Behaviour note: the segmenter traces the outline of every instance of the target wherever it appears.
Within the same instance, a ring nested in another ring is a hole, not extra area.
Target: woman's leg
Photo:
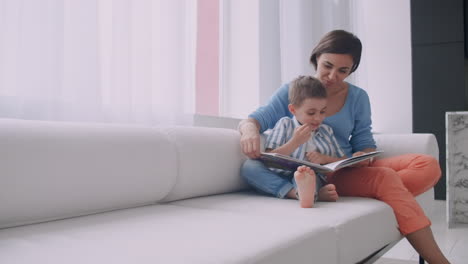
[[[241,176],[245,178],[248,183],[256,189],[260,191],[280,198],[284,198],[294,187],[293,183],[284,176],[282,176],[272,171],[265,166],[261,161],[248,159],[244,163],[241,168]]]
[[[382,167],[365,167],[363,168],[347,168],[338,171],[330,177],[330,181],[335,184],[339,195],[348,196],[356,196],[376,198],[390,205],[394,211],[399,227],[400,232],[406,236],[415,249],[424,259],[430,263],[449,263],[443,255],[433,238],[430,228],[430,221],[412,195],[404,185],[399,175],[393,169]]]
[[[421,229],[406,235],[407,239],[416,251],[429,263],[440,263],[445,264],[449,262],[443,254],[436,242],[433,235],[432,231],[430,227],[425,228]]]
[[[383,201],[391,206],[395,214],[401,233],[405,235],[428,226],[430,226],[430,221],[425,215],[422,209],[411,194],[404,185],[400,177],[391,168],[377,167],[364,167],[362,168],[346,168],[338,171],[332,176],[331,181],[336,186],[338,194],[342,196],[357,196],[374,198]]]
[[[402,180],[406,188],[415,196],[425,192],[434,186],[441,177],[441,172],[439,164],[437,160],[431,156],[420,154],[406,154],[382,159],[378,159],[370,166],[375,167],[386,167],[395,170]]]

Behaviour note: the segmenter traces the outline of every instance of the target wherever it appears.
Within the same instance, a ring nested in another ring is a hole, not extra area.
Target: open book
[[[296,170],[298,167],[303,165],[311,167],[314,171],[323,173],[332,172],[340,169],[360,162],[374,157],[380,155],[384,151],[374,151],[358,156],[352,157],[342,160],[327,164],[322,165],[309,162],[304,160],[300,160],[292,157],[276,153],[270,153],[262,152],[259,159],[267,165],[265,166],[277,168],[285,170]]]

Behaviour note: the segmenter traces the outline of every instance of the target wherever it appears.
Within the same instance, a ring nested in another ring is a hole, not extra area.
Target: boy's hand
[[[325,164],[329,163],[329,156],[322,154],[316,151],[312,151],[314,152],[307,152],[306,155],[307,158],[310,162],[318,164]]]
[[[298,146],[303,144],[309,140],[311,136],[312,130],[313,132],[312,126],[308,124],[305,124],[298,127],[294,130],[293,137],[291,138]]]

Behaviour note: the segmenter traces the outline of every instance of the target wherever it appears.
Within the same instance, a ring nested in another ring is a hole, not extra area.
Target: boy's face
[[[300,106],[289,104],[289,109],[291,112],[301,124],[310,124],[315,131],[321,124],[325,117],[327,103],[327,99],[323,98],[306,98]]]

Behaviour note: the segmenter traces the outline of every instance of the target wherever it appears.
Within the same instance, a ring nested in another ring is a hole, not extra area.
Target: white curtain
[[[157,124],[182,124],[194,113],[194,73],[196,13],[196,0],[0,0],[0,117],[30,119]]]
[[[256,108],[264,104],[281,85],[290,81],[299,75],[314,75],[313,67],[308,61],[313,48],[324,34],[335,29],[344,29],[352,32],[355,27],[354,0],[224,0],[223,19],[223,54],[222,85],[223,93],[221,114],[226,116],[244,118]],[[355,78],[355,73],[350,78]]]
[[[353,23],[351,19],[351,9],[352,1],[348,0],[279,0],[280,39],[281,61],[281,79],[282,83],[288,82],[299,75],[313,75],[314,71],[313,66],[308,62],[313,48],[324,34],[332,30],[341,29],[352,31],[353,27]]]

